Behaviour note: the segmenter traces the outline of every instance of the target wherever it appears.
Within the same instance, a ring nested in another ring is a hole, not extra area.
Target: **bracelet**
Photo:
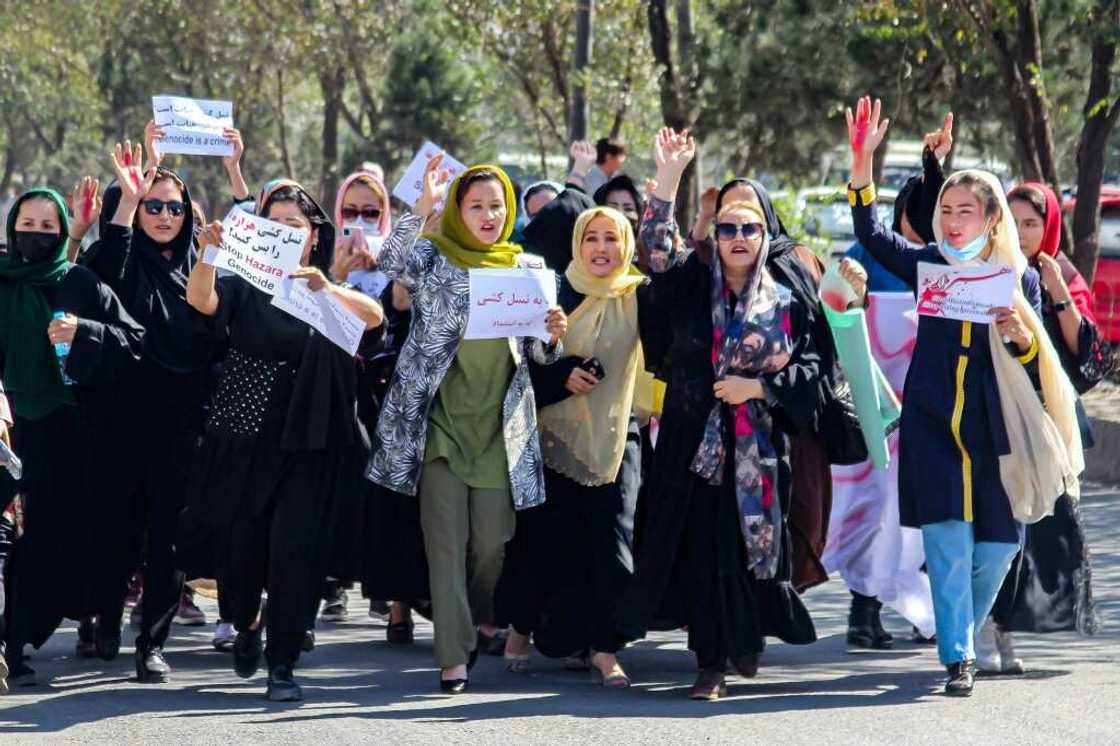
[[[1057,302],[1053,304],[1053,308],[1056,312],[1060,312],[1065,310],[1071,306],[1073,302],[1071,298],[1066,300]]]
[[[1032,335],[1032,339],[1031,344],[1027,352],[1018,357],[1019,362],[1024,365],[1028,364],[1036,358],[1039,352],[1040,347],[1038,337],[1037,335]]]
[[[68,233],[68,237],[71,242],[80,243],[83,239],[80,237],[76,238],[69,234]]]
[[[862,188],[856,189],[849,184],[847,188],[847,195],[850,206],[854,207],[858,206],[867,207],[874,204],[876,196],[876,191],[873,183],[870,183]]]

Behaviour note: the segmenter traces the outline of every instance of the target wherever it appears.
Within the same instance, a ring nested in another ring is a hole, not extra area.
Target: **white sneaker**
[[[983,673],[998,674],[1003,672],[1001,656],[996,643],[996,625],[989,617],[974,635],[974,643],[976,658],[976,664],[979,671]]]
[[[1024,673],[1024,669],[1022,660],[1016,656],[1012,638],[1012,633],[1008,632],[1002,632],[997,628],[995,631],[995,642],[1001,658],[1001,672],[1010,675],[1020,675]]]

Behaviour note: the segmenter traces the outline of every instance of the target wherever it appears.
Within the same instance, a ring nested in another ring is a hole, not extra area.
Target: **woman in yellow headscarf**
[[[565,346],[568,357],[549,367],[531,366],[540,412],[541,442],[549,500],[543,506],[520,514],[512,556],[524,558],[508,574],[498,597],[513,626],[506,647],[507,669],[521,672],[528,668],[529,635],[544,655],[590,657],[594,679],[606,686],[629,686],[629,679],[614,654],[623,642],[614,631],[613,608],[631,574],[634,515],[640,478],[640,442],[636,412],[648,398],[650,377],[645,373],[639,337],[637,289],[647,280],[633,265],[635,240],[626,216],[611,208],[599,207],[582,212],[575,225],[572,240],[572,259],[560,286],[559,303],[570,314]]]

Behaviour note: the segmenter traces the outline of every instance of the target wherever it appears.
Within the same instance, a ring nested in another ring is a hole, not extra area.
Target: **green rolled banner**
[[[855,408],[872,463],[877,469],[885,469],[891,460],[887,437],[896,426],[901,410],[901,405],[872,355],[864,308],[843,310],[855,296],[847,282],[831,266],[822,279],[820,297],[836,346],[840,364],[851,388]]]

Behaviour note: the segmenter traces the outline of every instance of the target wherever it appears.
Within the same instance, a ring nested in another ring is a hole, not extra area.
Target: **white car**
[[[797,200],[801,213],[803,231],[809,236],[827,242],[829,257],[841,257],[856,240],[846,189],[831,187],[815,187],[799,190]],[[884,188],[877,190],[876,204],[880,221],[889,227],[893,223],[894,204],[898,191]]]

